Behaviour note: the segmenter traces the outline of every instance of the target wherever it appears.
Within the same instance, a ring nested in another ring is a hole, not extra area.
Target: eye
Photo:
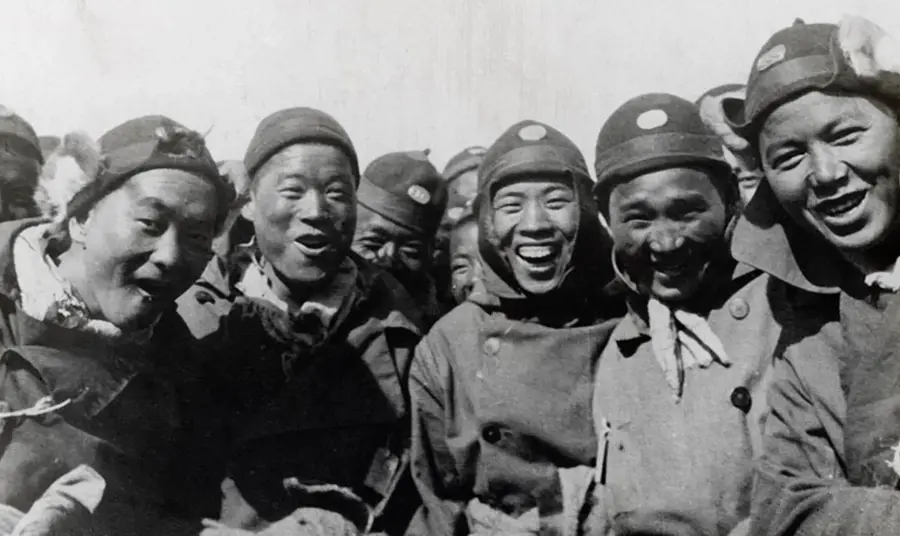
[[[401,246],[401,252],[405,255],[418,258],[422,256],[425,248],[423,244],[408,243]]]
[[[349,200],[350,196],[350,192],[345,187],[341,186],[333,186],[326,191],[326,195],[329,200],[337,202],[345,202]]]
[[[864,131],[864,129],[860,127],[847,127],[836,130],[832,135],[830,140],[833,145],[843,146],[855,143],[860,137]]]
[[[501,198],[494,201],[494,210],[506,214],[513,214],[521,210],[522,206],[521,200],[512,198]]]
[[[802,151],[795,149],[781,151],[774,156],[771,162],[771,167],[778,170],[785,171],[792,169],[800,163],[805,155]]]
[[[146,218],[138,218],[137,221],[142,231],[146,234],[153,236],[157,236],[162,235],[165,231],[166,225],[163,221]]]
[[[469,270],[470,266],[468,261],[464,259],[455,259],[451,264],[451,274],[461,275]]]

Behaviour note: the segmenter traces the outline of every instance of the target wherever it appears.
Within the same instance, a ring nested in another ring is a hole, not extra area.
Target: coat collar
[[[649,326],[647,319],[646,298],[630,291],[626,299],[627,313],[616,328],[611,338],[616,341],[620,352],[627,356],[633,355],[639,346],[650,339]],[[720,293],[716,292],[717,298],[727,301],[736,290],[744,285],[747,278],[751,278],[759,275],[759,270],[752,266],[739,262],[733,265],[731,277],[722,282],[715,285],[717,289],[727,289],[727,292]]]
[[[731,247],[732,256],[738,261],[758,269],[790,285],[810,292],[822,294],[835,294],[840,292],[846,261],[828,244],[791,221],[779,204],[767,183],[763,181],[736,224]]]

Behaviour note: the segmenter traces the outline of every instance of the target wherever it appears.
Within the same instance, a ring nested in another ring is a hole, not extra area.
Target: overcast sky
[[[846,11],[870,17],[896,35],[900,34],[900,0],[193,0],[1,0],[4,30],[0,33],[0,102],[26,117],[42,135],[83,129],[95,136],[130,117],[161,112],[201,132],[212,128],[208,141],[216,158],[240,158],[260,118],[280,108],[300,105],[318,107],[339,118],[353,138],[363,163],[388,151],[431,148],[433,161],[440,167],[464,145],[489,144],[507,127],[525,117],[545,121],[573,137],[592,163],[594,138],[606,117],[625,100],[644,92],[665,91],[693,99],[711,86],[744,80],[754,55],[769,35],[801,16],[809,22],[836,22]]]

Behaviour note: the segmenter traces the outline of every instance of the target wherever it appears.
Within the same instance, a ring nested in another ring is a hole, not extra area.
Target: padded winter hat
[[[654,93],[638,96],[628,101],[617,109],[606,122],[598,135],[595,167],[597,178],[595,196],[603,200],[618,182],[642,174],[665,168],[686,165],[708,165],[725,170],[731,170],[725,159],[720,138],[708,128],[701,118],[698,107],[686,100],[671,94]]]
[[[845,17],[840,24],[807,24],[798,19],[793,25],[776,33],[765,43],[753,62],[747,85],[746,101],[726,100],[723,104],[726,115],[736,132],[749,139],[755,138],[761,124],[772,111],[783,102],[810,90],[842,90],[850,92],[876,95],[891,102],[900,101],[900,46],[875,24],[861,17]]]
[[[447,183],[451,183],[465,173],[471,171],[477,170],[483,159],[487,149],[480,146],[472,146],[455,155],[448,163],[444,169],[443,176]]]
[[[234,189],[220,175],[215,161],[210,154],[201,135],[164,116],[154,115],[129,120],[104,134],[94,148],[86,147],[93,143],[84,136],[67,136],[62,145],[57,149],[61,155],[74,160],[80,173],[69,181],[78,180],[82,181],[65,204],[63,219],[83,216],[102,198],[116,189],[134,175],[154,169],[174,169],[181,170],[203,177],[215,186],[219,202],[220,224],[223,222],[234,197]],[[66,171],[70,167],[58,164],[54,166],[58,173],[72,174]],[[42,175],[42,182],[63,180],[58,177]],[[86,155],[93,151],[100,152],[96,159]],[[65,195],[56,198],[57,203],[64,202]]]
[[[0,105],[0,141],[8,151],[43,163],[44,160],[40,142],[36,133],[32,126],[23,118],[4,106]]]
[[[335,146],[344,151],[351,160],[355,179],[359,180],[359,168],[357,154],[348,134],[334,118],[326,113],[312,108],[298,107],[278,111],[263,119],[257,128],[245,154],[244,165],[250,177],[254,177],[259,168],[274,155],[287,146],[300,143],[321,143]]]
[[[485,196],[490,197],[491,189],[498,184],[514,177],[541,174],[571,176],[580,181],[592,182],[585,160],[577,146],[566,136],[554,128],[536,121],[526,120],[512,126],[491,146],[485,155],[478,173],[478,182],[479,198]]]
[[[447,203],[447,184],[434,166],[429,162],[427,154],[421,151],[389,153],[374,160],[366,169],[360,181],[357,196],[360,205],[399,225],[429,236],[436,232],[443,216]]]

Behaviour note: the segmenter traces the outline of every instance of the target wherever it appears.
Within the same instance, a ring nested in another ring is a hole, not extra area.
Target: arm
[[[771,413],[766,422],[762,456],[759,465],[753,494],[751,534],[770,535],[843,535],[900,534],[900,494],[890,489],[853,487],[846,481],[843,457],[843,433],[845,405],[836,362],[829,361],[820,355],[806,355],[795,359],[777,359],[774,371],[775,376],[768,395]]]
[[[427,339],[422,341],[416,349],[410,373],[410,391],[412,410],[412,443],[411,462],[413,478],[421,496],[423,504],[407,532],[407,536],[466,534],[467,530],[464,515],[465,499],[449,488],[459,480],[446,440],[446,397],[445,384],[450,378],[450,371],[445,361],[437,359]]]

